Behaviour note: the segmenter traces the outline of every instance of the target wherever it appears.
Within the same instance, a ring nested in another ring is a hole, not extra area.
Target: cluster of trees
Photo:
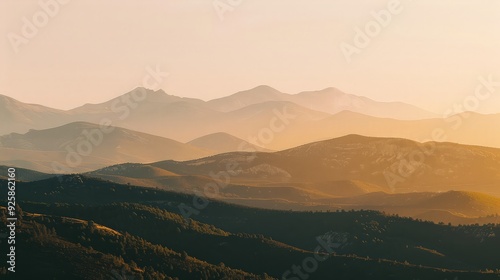
[[[21,236],[30,246],[24,247],[22,255],[33,255],[29,262],[41,264],[32,271],[43,271],[41,263],[50,257],[59,265],[69,269],[61,271],[61,279],[81,279],[69,277],[81,273],[87,279],[101,279],[97,275],[120,271],[137,275],[137,279],[258,279],[279,278],[292,265],[314,256],[313,251],[318,245],[317,237],[333,232],[347,233],[347,245],[335,250],[309,279],[326,279],[334,275],[339,279],[349,279],[357,276],[361,279],[404,279],[410,272],[422,279],[453,279],[456,273],[462,273],[459,279],[487,279],[499,269],[497,254],[500,243],[500,226],[491,224],[483,226],[475,225],[457,227],[390,215],[374,211],[300,212],[264,210],[232,205],[214,201],[191,220],[186,221],[179,213],[178,204],[192,202],[193,197],[189,195],[117,184],[80,176],[66,185],[55,179],[22,184],[24,189],[19,195],[23,208],[19,208]],[[455,269],[468,269],[467,275]],[[429,269],[436,266],[443,270]],[[35,216],[28,213],[41,213]],[[5,222],[4,212],[1,220]]]
[[[29,277],[27,276],[62,279],[63,275],[66,279],[112,279],[113,273],[123,274],[132,276],[137,279],[272,279],[268,277],[254,275],[227,267],[223,264],[213,265],[190,256],[185,252],[179,253],[160,245],[151,243],[139,237],[127,233],[121,234],[102,228],[92,221],[83,221],[75,219],[66,219],[56,216],[36,216],[26,216],[24,221],[18,233],[24,244],[19,254],[25,256],[18,262],[30,264],[30,269],[22,270],[17,276]],[[0,275],[9,275],[6,271],[0,271]],[[50,252],[51,258],[47,259],[46,252]],[[93,270],[93,275],[87,274]],[[39,274],[45,272],[45,276]]]

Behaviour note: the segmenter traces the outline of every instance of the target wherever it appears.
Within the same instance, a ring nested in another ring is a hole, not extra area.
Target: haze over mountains
[[[237,151],[242,149],[243,145],[248,149],[263,152],[272,152],[270,150],[254,145],[243,140],[226,133],[221,132],[207,135],[200,137],[188,142],[190,145],[204,149],[216,152],[218,154]]]
[[[0,134],[7,134],[13,132],[24,133],[31,129],[47,129],[74,122],[82,121],[98,124],[103,121],[110,122],[115,126],[172,139],[184,143],[203,136],[218,133],[225,133],[271,150],[281,150],[320,140],[329,139],[349,134],[357,134],[369,136],[394,137],[406,138],[419,141],[435,140],[487,146],[500,147],[500,133],[495,129],[500,120],[500,114],[486,115],[467,113],[452,115],[446,119],[411,105],[398,102],[378,102],[366,98],[344,93],[334,88],[299,93],[293,95],[280,92],[268,86],[259,86],[252,89],[207,102],[197,99],[179,97],[167,94],[161,90],[155,91],[139,88],[116,98],[100,104],[87,104],[71,110],[63,111],[37,105],[25,104],[5,96],[0,96],[1,120],[5,125],[0,126]],[[489,133],[489,137],[481,137],[485,133]],[[230,151],[224,148],[220,152]]]
[[[500,206],[500,134],[495,131],[500,115],[458,114],[442,120],[433,114],[407,104],[378,102],[365,98],[345,94],[333,88],[293,95],[284,94],[265,85],[224,98],[208,101],[172,96],[162,92],[139,89],[101,104],[88,104],[66,111],[21,103],[6,97],[0,99],[0,105],[7,107],[0,116],[11,124],[1,130],[28,130],[21,133],[13,132],[0,136],[0,182],[8,181],[9,167],[15,167],[21,204],[27,208],[18,234],[29,240],[30,247],[21,251],[39,266],[44,258],[40,252],[49,252],[60,265],[87,270],[99,263],[101,270],[95,274],[107,274],[106,269],[120,265],[130,271],[156,279],[161,275],[175,275],[195,279],[286,279],[282,271],[313,253],[308,247],[317,246],[314,236],[322,235],[330,247],[334,237],[349,236],[349,242],[326,255],[330,264],[344,270],[350,279],[360,265],[371,269],[363,274],[372,279],[372,270],[380,271],[380,279],[386,279],[387,269],[391,269],[390,275],[400,279],[412,269],[424,278],[461,274],[468,279],[485,279],[485,275],[494,276],[487,268],[497,268],[498,229]],[[332,266],[325,266],[310,279],[326,279],[332,275]],[[472,238],[478,243],[459,250],[454,246]],[[259,262],[248,264],[248,255]],[[208,186],[216,192],[208,197]],[[351,268],[345,263],[360,262]],[[449,141],[477,144],[466,145]]]
[[[482,146],[500,147],[500,134],[493,129],[500,121],[500,115],[484,115],[473,113],[453,115],[447,119],[438,118],[433,114],[407,104],[379,102],[345,93],[333,88],[290,95],[266,86],[260,86],[230,96],[205,102],[197,99],[183,98],[141,88],[100,104],[88,104],[66,111],[22,103],[6,97],[0,99],[0,105],[8,108],[0,115],[12,126],[1,126],[4,132],[15,128],[29,132],[0,135],[0,165],[28,168],[27,177],[44,179],[55,173],[84,173],[115,182],[189,193],[200,192],[205,184],[229,180],[220,190],[220,200],[244,205],[275,209],[375,209],[401,214],[458,221],[469,218],[477,218],[497,213],[499,202],[487,195],[500,196],[500,149]],[[434,207],[432,201],[439,198],[446,202],[443,207]],[[226,170],[231,163],[236,166],[235,170]],[[458,144],[450,142],[472,143],[477,146]],[[408,207],[404,209],[400,201],[406,201]],[[483,192],[483,197],[472,192]],[[464,205],[454,209],[453,204]]]
[[[3,110],[0,119],[13,122],[10,127],[2,126],[0,133],[20,132],[32,128],[45,128],[75,121],[88,121],[97,118],[108,117],[113,114],[120,114],[126,111],[123,106],[129,106],[131,111],[136,109],[144,114],[148,112],[161,117],[162,112],[166,116],[175,116],[174,112],[168,112],[167,108],[178,113],[184,109],[198,109],[198,117],[204,114],[218,112],[231,112],[248,106],[272,101],[291,102],[311,110],[332,114],[347,110],[374,116],[401,119],[419,119],[437,117],[436,115],[411,105],[399,102],[379,102],[363,97],[344,93],[334,88],[328,88],[317,91],[309,91],[296,94],[286,94],[267,86],[259,86],[252,89],[239,92],[229,96],[205,102],[199,99],[185,98],[167,94],[163,90],[154,91],[142,88],[138,88],[121,96],[99,104],[87,104],[67,111],[49,108],[44,106],[24,103],[4,95],[0,95],[0,108],[7,108]],[[67,119],[56,119],[62,117]],[[177,106],[167,106],[173,104]]]
[[[246,91],[241,91],[230,96],[212,100],[208,102],[211,108],[219,111],[226,112],[237,110],[250,105],[257,104],[269,101],[285,101],[295,103],[310,109],[330,114],[334,114],[346,110],[365,114],[373,116],[402,119],[420,119],[436,117],[437,115],[411,105],[399,102],[378,102],[368,98],[345,93],[337,89],[332,87],[317,91],[306,91],[295,94],[289,94],[283,93],[269,86],[262,85]]]
[[[145,163],[158,161],[166,159],[181,160],[194,159],[225,152],[238,150],[238,146],[242,144],[246,147],[261,151],[268,151],[230,135],[225,134],[209,135],[194,140],[189,143],[181,143],[174,140],[117,127],[100,126],[95,124],[83,122],[75,122],[51,129],[39,130],[31,130],[24,134],[11,133],[0,137],[0,164],[13,165],[49,173],[60,173],[57,171],[76,172],[85,172],[111,165],[127,162],[138,162]],[[64,166],[66,170],[54,169],[54,162]]]

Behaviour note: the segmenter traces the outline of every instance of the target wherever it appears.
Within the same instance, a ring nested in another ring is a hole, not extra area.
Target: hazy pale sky
[[[158,66],[171,75],[160,87],[170,94],[209,100],[262,84],[266,84],[288,93],[336,87],[346,92],[382,101],[403,101],[440,113],[474,93],[479,77],[491,75],[500,82],[500,1],[490,0],[395,0],[400,6],[389,22],[348,62],[340,49],[343,42],[354,46],[355,27],[363,29],[374,18],[371,13],[386,9],[390,1],[368,0],[281,0],[230,0],[208,1],[134,0],[122,1],[72,0],[56,9],[30,38],[23,37],[24,19],[32,23],[35,19],[43,23],[43,10],[38,1],[4,0],[0,2],[0,32],[3,36],[0,45],[0,93],[26,102],[67,109],[86,103],[100,103],[141,85],[147,66]],[[479,112],[500,112],[500,86],[492,97],[480,103]],[[233,3],[234,7],[224,13],[221,21],[213,3]],[[15,51],[12,42],[13,35],[24,38]],[[48,3],[56,0],[41,0]]]

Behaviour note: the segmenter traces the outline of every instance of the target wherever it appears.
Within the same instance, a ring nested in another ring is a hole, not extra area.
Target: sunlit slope
[[[222,176],[229,173],[231,182],[288,183],[322,183],[343,180],[356,180],[379,186],[384,190],[390,190],[394,192],[423,191],[444,191],[453,190],[476,191],[494,194],[498,192],[498,185],[500,181],[500,149],[477,146],[472,146],[449,143],[439,143],[429,142],[424,144],[404,139],[367,137],[356,135],[350,135],[342,137],[313,143],[274,153],[229,153],[186,162],[166,161],[154,163],[153,165],[181,175],[206,175],[212,173]],[[225,165],[229,162],[233,163],[230,169]]]

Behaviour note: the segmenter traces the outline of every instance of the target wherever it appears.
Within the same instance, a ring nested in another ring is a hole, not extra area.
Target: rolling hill
[[[347,136],[321,141],[274,153],[229,153],[185,162],[165,161],[151,164],[181,175],[195,175],[206,176],[211,173],[221,175],[231,172],[230,183],[255,184],[280,183],[320,183],[343,180],[356,180],[376,185],[394,192],[448,191],[452,190],[475,191],[498,195],[498,185],[500,181],[500,149],[456,144],[431,142],[421,143],[405,139],[368,137],[356,135]],[[233,164],[229,171],[226,166],[229,161]]]
[[[238,138],[226,133],[220,132],[203,136],[190,141],[187,144],[204,149],[213,151],[218,154],[223,153],[238,151],[244,149],[250,150],[250,149],[261,152],[270,152],[270,150],[266,149],[250,143],[242,139]]]
[[[444,211],[459,217],[476,218],[500,214],[500,198],[484,194],[474,192],[456,191],[450,191],[441,193],[428,192],[396,194],[391,194],[379,192],[365,194],[357,196],[338,198],[325,199],[323,202],[328,205],[335,205],[347,209],[371,209],[406,216],[419,217],[424,214],[431,218],[430,212],[435,211]],[[433,221],[449,222],[446,220],[435,220],[440,216],[436,216]]]
[[[80,175],[62,177],[63,184],[56,178],[24,183],[20,195],[19,203],[23,208],[20,234],[30,242],[28,247],[22,247],[23,256],[37,260],[30,271],[42,273],[40,263],[40,251],[65,266],[61,271],[73,276],[75,268],[87,275],[83,268],[91,266],[103,257],[102,271],[118,268],[126,263],[125,270],[137,274],[161,273],[172,277],[219,278],[222,272],[231,279],[240,279],[238,275],[263,279],[280,278],[294,265],[318,254],[323,255],[316,271],[308,273],[310,279],[326,279],[334,273],[341,279],[363,278],[374,279],[439,279],[459,277],[466,279],[496,279],[498,238],[500,231],[497,225],[454,227],[392,216],[372,211],[302,212],[265,210],[231,205],[211,200],[197,213],[191,213],[188,221],[179,207],[193,205],[194,196],[103,181]],[[75,254],[77,247],[84,254]],[[38,254],[30,254],[31,249]]]
[[[214,199],[240,205],[267,209],[303,211],[308,210],[340,210],[365,209],[383,211],[388,213],[445,223],[464,224],[480,222],[500,222],[499,218],[486,220],[487,216],[497,217],[500,212],[500,197],[468,191],[426,192],[417,192],[393,194],[377,186],[359,181],[334,181],[332,182],[299,184],[289,183],[254,185],[228,184],[218,189],[218,194]],[[88,175],[124,184],[130,184],[192,194],[204,192],[203,186],[218,182],[208,177],[171,174],[146,177],[143,172],[138,175],[137,171],[153,169],[150,165],[120,165],[88,173]]]
[[[84,122],[77,122],[53,128],[42,130],[31,130],[24,134],[14,133],[0,137],[2,144],[0,148],[0,163],[11,166],[31,168],[41,172],[54,173],[60,173],[57,171],[83,172],[119,163],[132,162],[152,162],[167,158],[182,160],[197,158],[216,153],[169,139],[117,127],[106,127]],[[54,169],[54,162],[58,163],[61,169]]]
[[[228,267],[223,264],[211,264],[196,258],[187,255],[185,251],[177,252],[167,247],[151,243],[144,239],[127,233],[121,233],[113,229],[90,220],[83,220],[60,215],[49,215],[25,212],[21,217],[23,221],[17,230],[19,238],[24,240],[23,244],[18,246],[18,263],[30,263],[30,269],[16,269],[16,279],[42,278],[47,279],[185,279],[193,278],[202,279],[273,279],[270,277],[261,276]],[[4,269],[0,274],[7,279],[11,279]],[[197,235],[203,236],[202,230],[206,228],[202,226]],[[165,215],[160,218],[171,218]],[[210,232],[215,235],[216,230]]]
[[[210,184],[219,184],[217,199],[241,205],[282,210],[290,209],[299,210],[371,209],[408,216],[419,217],[426,214],[428,219],[446,222],[463,218],[480,218],[500,213],[500,201],[497,187],[500,182],[500,149],[445,143],[420,143],[404,139],[367,137],[356,135],[349,136],[313,143],[288,150],[271,153],[227,153],[184,162],[165,161],[144,165],[120,165],[91,172],[89,175],[121,183],[127,183],[189,193],[203,192],[203,187]],[[160,176],[146,176],[137,173],[139,168],[161,170],[169,172]],[[417,151],[424,155],[423,162],[408,164],[410,156]],[[442,220],[440,213],[448,213],[448,220]],[[400,166],[413,168],[411,173]],[[433,217],[430,213],[440,214]]]
[[[30,129],[41,128],[46,128],[65,123],[63,119],[67,117],[68,113],[64,111],[50,108],[44,106],[33,104],[24,103],[4,95],[0,95],[0,135],[13,132],[24,133]]]
[[[53,174],[49,174],[35,171],[30,169],[20,168],[15,168],[15,175],[17,181],[27,182],[31,181],[35,181],[49,178],[54,176]],[[0,165],[0,179],[8,179],[8,170],[13,167],[11,166],[6,166]]]

